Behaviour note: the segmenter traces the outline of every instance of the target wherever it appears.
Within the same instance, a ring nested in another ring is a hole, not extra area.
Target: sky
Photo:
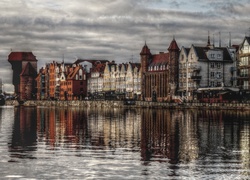
[[[5,90],[9,89],[12,79],[12,72],[11,67],[7,60],[11,51],[32,51],[38,60],[38,68],[40,68],[49,62],[55,61],[60,62],[64,59],[65,62],[74,62],[77,58],[88,59],[97,59],[114,60],[118,63],[133,61],[134,62],[139,62],[139,53],[146,42],[152,53],[165,52],[174,36],[180,48],[181,46],[189,47],[193,44],[206,44],[209,31],[212,43],[219,44],[219,31],[221,34],[221,41],[223,46],[227,46],[229,41],[229,31],[231,35],[232,44],[240,44],[245,36],[250,34],[250,4],[249,0],[175,0],[87,0],[62,0],[58,1],[46,0],[0,0],[0,76],[4,84]]]

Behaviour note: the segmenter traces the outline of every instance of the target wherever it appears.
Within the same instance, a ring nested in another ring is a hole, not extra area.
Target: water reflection
[[[112,159],[121,162],[127,159],[140,162],[144,166],[152,165],[152,163],[166,164],[172,170],[169,176],[180,176],[180,169],[191,171],[199,177],[203,177],[196,174],[229,173],[227,172],[238,173],[246,176],[250,174],[250,165],[249,161],[250,157],[250,112],[236,111],[204,110],[187,110],[137,109],[103,109],[59,108],[29,108],[21,107],[15,109],[15,118],[12,138],[9,144],[9,151],[12,158],[26,159],[41,158],[36,152],[53,151],[51,158],[57,151],[64,152],[61,156],[66,159],[69,155],[77,157],[85,157],[89,156],[99,159]],[[127,157],[123,159],[118,159],[122,157]]]
[[[15,108],[14,111],[14,118],[15,116],[14,122],[12,136],[11,142],[9,143],[9,147],[10,157],[13,158],[9,161],[15,161],[14,158],[28,158],[30,159],[35,158],[32,152],[37,150],[36,141],[36,135],[37,131],[36,126],[36,113],[35,108],[26,108],[22,107],[20,108]]]

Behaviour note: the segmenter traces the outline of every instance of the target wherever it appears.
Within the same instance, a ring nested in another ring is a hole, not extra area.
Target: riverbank
[[[155,102],[137,101],[136,101],[134,105],[124,105],[124,101],[43,101],[35,100],[37,101],[28,100],[30,101],[26,101],[21,105],[24,106],[30,106],[59,107],[88,107],[109,108],[119,108],[123,107],[132,108],[162,108],[183,109],[193,109],[197,108],[216,109],[232,109],[237,110],[235,109],[246,110],[250,110],[250,104],[248,103],[185,103],[181,104],[177,103]],[[7,106],[19,106],[20,104],[15,100],[7,100],[6,103]]]

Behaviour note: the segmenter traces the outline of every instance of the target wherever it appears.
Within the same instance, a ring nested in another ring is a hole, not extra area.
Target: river
[[[0,108],[0,175],[4,179],[129,179],[247,179],[250,175],[250,111],[197,110],[139,109],[104,109],[92,108],[84,109],[80,107],[61,108],[51,107],[17,107],[5,106]]]

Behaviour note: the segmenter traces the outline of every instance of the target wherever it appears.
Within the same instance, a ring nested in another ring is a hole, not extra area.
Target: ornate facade
[[[177,89],[178,75],[178,68],[179,48],[174,38],[169,46],[167,53],[162,52],[152,55],[146,43],[142,49],[140,54],[141,58],[141,72],[142,80],[141,84],[142,94],[142,98],[148,101],[170,101],[175,94]]]

